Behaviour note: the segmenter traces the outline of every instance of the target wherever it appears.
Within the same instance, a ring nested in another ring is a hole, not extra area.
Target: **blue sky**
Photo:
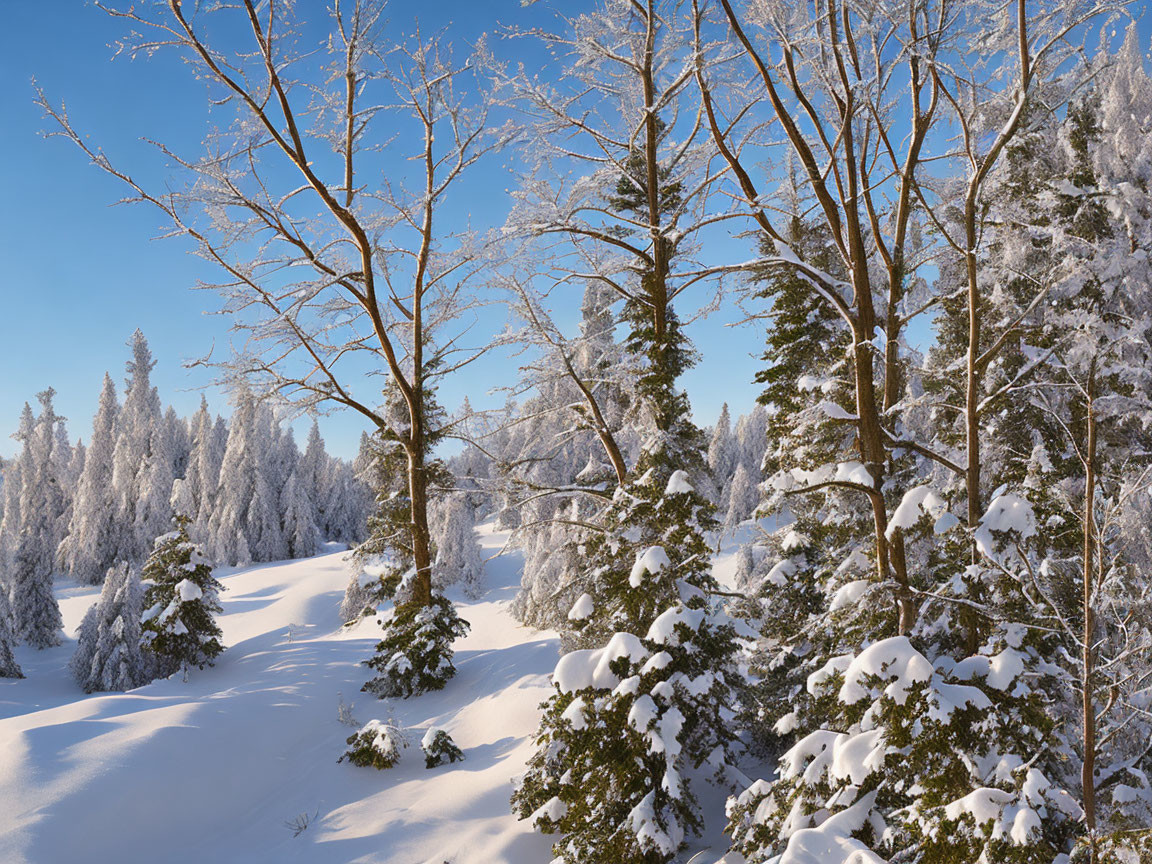
[[[171,55],[146,61],[113,56],[113,45],[124,25],[82,0],[4,4],[0,41],[0,143],[0,261],[0,456],[12,456],[18,447],[10,438],[22,404],[48,385],[57,389],[57,410],[68,418],[71,436],[87,438],[104,370],[121,380],[127,341],[137,327],[147,335],[158,363],[154,375],[163,400],[190,415],[204,391],[214,411],[228,413],[226,394],[210,386],[210,371],[184,369],[182,363],[228,343],[228,318],[206,313],[218,307],[214,293],[191,290],[198,278],[212,275],[183,241],[154,239],[162,227],[155,214],[142,206],[109,206],[123,195],[123,187],[91,166],[70,142],[41,135],[49,126],[33,101],[33,77],[54,101],[64,100],[74,124],[137,178],[151,184],[165,181],[164,164],[140,138],[146,136],[192,149],[202,138],[208,119],[203,86]],[[685,379],[699,423],[710,424],[726,400],[737,414],[749,409],[757,389],[751,382],[761,338],[755,327],[725,327],[740,314],[734,309],[693,325],[691,333],[705,359]],[[453,38],[464,42],[500,22],[528,24],[546,14],[543,4],[525,9],[518,0],[412,2],[397,0],[389,7],[395,27],[407,31],[418,10],[424,32],[451,23]],[[441,393],[444,403],[453,408],[465,394],[476,404],[502,400],[483,396],[494,385],[514,381],[515,365],[503,360],[479,366]],[[332,453],[352,456],[365,423],[348,412],[320,420]],[[477,221],[503,220],[504,204],[479,195]],[[322,21],[328,2],[307,0],[299,5]],[[523,47],[496,43],[497,53]]]

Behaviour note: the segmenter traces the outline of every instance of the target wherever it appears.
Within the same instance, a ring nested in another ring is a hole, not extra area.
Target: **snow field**
[[[487,562],[487,594],[474,603],[454,596],[473,631],[456,643],[458,674],[445,690],[409,700],[378,700],[358,690],[370,671],[361,666],[380,635],[373,618],[342,628],[337,611],[349,574],[338,550],[310,559],[221,572],[225,652],[214,667],[123,693],[83,695],[66,671],[79,622],[98,590],[57,583],[67,636],[63,646],[42,651],[17,649],[27,679],[0,682],[0,859],[11,864],[181,862],[387,862],[391,864],[526,864],[551,860],[551,839],[537,835],[508,809],[512,778],[524,769],[558,652],[555,634],[530,630],[511,618],[506,609],[520,582],[519,556],[511,553]],[[341,698],[357,723],[390,719],[404,729],[410,743],[397,767],[380,772],[336,763],[354,729],[339,721]],[[466,761],[427,770],[418,745],[427,728],[444,728],[465,752]],[[484,526],[480,533],[487,557],[499,550],[507,537]]]

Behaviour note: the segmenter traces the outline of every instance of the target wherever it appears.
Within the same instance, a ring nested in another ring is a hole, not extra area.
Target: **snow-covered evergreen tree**
[[[469,624],[458,616],[452,603],[439,592],[434,592],[431,604],[423,605],[403,601],[410,590],[402,583],[397,592],[398,599],[390,617],[383,622],[384,636],[376,646],[374,656],[363,663],[378,674],[361,688],[381,698],[392,697],[407,698],[443,688],[455,674],[452,647],[453,642],[468,632]]]
[[[441,588],[459,584],[469,597],[478,597],[483,591],[483,558],[480,544],[475,532],[475,515],[469,496],[462,494],[452,494],[441,507],[441,516],[434,539],[436,544],[436,563],[435,576]]]
[[[10,578],[13,560],[20,530],[20,502],[22,486],[20,459],[4,460],[2,477],[3,483],[3,511],[0,520],[0,586],[7,597],[10,590]],[[31,428],[30,416],[27,428]],[[23,417],[20,422],[22,428],[24,424]],[[21,434],[18,428],[17,435]]]
[[[58,537],[58,519],[64,511],[63,499],[52,456],[56,441],[56,416],[52,403],[54,391],[50,389],[37,395],[42,408],[39,417],[34,419],[30,405],[25,403],[17,436],[23,445],[19,460],[22,485],[19,509],[20,527],[11,563],[10,589],[12,614],[17,638],[30,646],[44,648],[60,644],[62,619],[53,588],[53,577]]]
[[[441,765],[455,763],[464,759],[464,754],[445,730],[433,727],[428,729],[421,741],[421,748],[425,756],[426,768],[431,769]]]
[[[408,746],[407,739],[402,730],[392,723],[386,723],[373,719],[347,739],[348,749],[337,762],[348,761],[357,767],[371,767],[381,770],[393,767],[399,762],[401,750]]]
[[[295,558],[310,557],[318,553],[320,546],[319,533],[313,520],[315,509],[312,502],[307,497],[304,485],[300,480],[298,472],[294,469],[283,489],[279,508],[283,521],[283,536],[287,546],[288,557]]]
[[[138,537],[154,537],[163,532],[170,522],[172,514],[170,503],[175,479],[174,467],[178,460],[170,424],[161,416],[151,427],[148,437],[146,461],[138,475],[138,497],[135,502],[134,519],[134,534]]]
[[[99,598],[87,611],[79,628],[76,649],[70,661],[69,667],[77,683],[88,693],[99,691],[127,691],[152,681],[154,663],[141,646],[141,619],[144,589],[138,574],[128,564],[120,564],[108,570]]]
[[[728,406],[725,402],[721,408],[720,414],[713,429],[707,452],[707,460],[718,494],[717,505],[726,510],[728,488],[738,463],[737,442],[731,428],[731,420]]]
[[[325,513],[329,497],[327,485],[328,475],[327,470],[329,458],[319,428],[318,422],[314,419],[310,428],[305,448],[297,468],[299,481],[303,495],[313,506],[312,520],[322,531],[326,526]]]
[[[727,497],[728,503],[724,523],[724,531],[734,531],[738,525],[752,516],[759,504],[759,492],[752,479],[751,475],[743,462],[739,462],[729,484]]]
[[[117,558],[128,561],[141,561],[147,555],[152,539],[166,528],[170,514],[165,511],[171,494],[172,454],[166,445],[160,399],[150,379],[155,363],[144,335],[137,329],[130,340],[132,359],[128,361],[125,399],[118,415],[117,436],[113,454],[113,487],[116,497],[120,535],[117,542]],[[154,444],[159,448],[155,458],[152,453]]]
[[[768,412],[764,404],[758,400],[750,412],[739,417],[736,423],[734,432],[739,460],[757,483],[762,478],[761,466],[767,444]]]
[[[217,595],[224,588],[213,575],[209,564],[189,539],[187,531],[189,516],[178,513],[174,518],[175,530],[156,539],[153,551],[141,571],[146,583],[142,621],[144,647],[154,658],[160,675],[169,675],[181,669],[211,665],[224,648],[220,641],[221,631],[213,617],[221,610]]]
[[[711,504],[691,488],[684,471],[669,472],[645,458],[649,468],[640,481],[620,488],[601,522],[608,530],[589,541],[586,551],[587,589],[568,614],[578,644],[591,646],[565,654],[552,677],[557,691],[545,704],[536,750],[512,801],[517,812],[544,832],[564,834],[553,847],[560,860],[578,862],[669,861],[688,834],[702,827],[691,775],[703,769],[716,774],[733,754],[732,705],[739,687],[734,627],[717,608],[704,533],[711,525]]]
[[[11,629],[12,618],[9,608],[7,593],[2,583],[0,583],[0,678],[24,678],[23,673],[13,654],[14,639]]]
[[[253,560],[251,544],[247,531],[249,523],[249,512],[260,472],[257,466],[257,406],[250,390],[242,389],[237,393],[235,409],[228,428],[227,446],[224,452],[219,474],[220,480],[213,507],[209,527],[211,540],[207,551],[212,560],[222,564],[243,565]]]
[[[193,520],[189,527],[191,540],[203,545],[208,539],[208,524],[219,479],[219,470],[224,452],[217,448],[213,421],[206,398],[202,396],[200,406],[190,422],[190,451],[184,478],[196,509],[188,513]]]
[[[62,545],[60,555],[64,569],[72,577],[81,582],[92,584],[99,582],[115,561],[118,553],[117,512],[112,480],[118,406],[114,383],[109,375],[105,374],[84,466],[73,505],[70,530]]]

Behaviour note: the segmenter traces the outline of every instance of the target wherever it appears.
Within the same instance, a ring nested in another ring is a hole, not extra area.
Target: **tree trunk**
[[[1095,470],[1097,439],[1094,403],[1095,367],[1093,362],[1087,386],[1087,440],[1085,456],[1085,478],[1083,558],[1083,601],[1082,690],[1083,758],[1081,776],[1085,827],[1088,835],[1089,853],[1088,864],[1097,864],[1098,856],[1096,837],[1095,787],[1096,724],[1093,693],[1095,653],[1093,645],[1095,627],[1094,592],[1094,564],[1096,555],[1094,506],[1096,475]]]
[[[416,577],[413,601],[421,606],[430,605],[432,596],[432,568],[430,534],[427,512],[428,506],[426,469],[421,455],[409,449],[409,488],[411,507],[412,547]]]

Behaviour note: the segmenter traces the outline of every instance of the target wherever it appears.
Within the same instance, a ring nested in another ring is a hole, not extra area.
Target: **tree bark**
[[[1093,363],[1087,386],[1087,441],[1085,451],[1085,476],[1083,558],[1083,596],[1082,691],[1083,759],[1081,773],[1084,818],[1089,848],[1089,864],[1097,864],[1098,856],[1096,832],[1095,783],[1096,723],[1093,689],[1095,685],[1095,600],[1093,588],[1095,584],[1094,565],[1097,553],[1095,538],[1095,496],[1097,433],[1094,401],[1095,391],[1095,363]]]

